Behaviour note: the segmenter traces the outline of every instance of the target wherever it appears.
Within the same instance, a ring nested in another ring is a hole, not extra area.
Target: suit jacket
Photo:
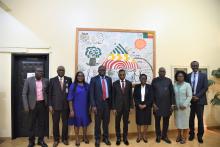
[[[158,106],[159,110],[157,110],[155,114],[158,116],[162,116],[164,117],[168,116],[172,114],[171,107],[171,106],[176,104],[175,100],[174,93],[173,85],[171,79],[170,79],[166,77],[162,78],[161,77],[157,77],[153,79],[152,82],[151,87],[152,85],[153,102]]]
[[[35,77],[31,77],[27,79],[26,78],[24,85],[22,95],[23,105],[25,110],[33,110],[35,108],[36,102],[37,101],[36,98],[36,81]],[[45,102],[45,106],[47,106],[48,102],[48,93],[49,83],[48,79],[42,78],[43,94],[43,95]]]
[[[203,73],[199,72],[198,77],[198,81],[196,89],[196,94],[194,95],[193,93],[193,95],[198,97],[200,99],[197,102],[197,104],[203,105],[207,105],[207,101],[206,92],[208,89],[208,82],[207,75]],[[191,77],[192,73],[191,73],[187,75],[187,82],[191,84],[192,85],[191,81]],[[192,100],[191,102],[193,102]]]
[[[55,77],[50,79],[49,90],[49,105],[50,107],[51,105],[54,110],[58,110],[69,109],[67,98],[68,92],[69,92],[69,88],[72,82],[72,79],[70,77],[64,76],[63,89],[64,90],[61,90],[61,86],[60,84],[59,77],[57,76]]]
[[[133,108],[132,90],[132,83],[130,81],[126,80],[125,81],[125,87],[124,92],[123,94],[122,89],[120,84],[120,80],[118,80],[113,83],[112,98],[112,108],[117,110],[118,111],[122,111],[120,110],[124,109],[128,111],[131,109],[129,108]]]
[[[142,102],[141,97],[141,84],[139,84],[135,85],[135,86],[133,95],[136,109],[139,109],[139,104],[146,104],[146,108],[149,109],[153,108],[152,107],[153,101],[152,94],[152,90],[150,85],[148,84],[146,84],[145,89],[145,98],[144,102]]]
[[[102,99],[102,86],[100,78],[100,76],[98,75],[96,76],[92,78],[91,77],[90,86],[90,92],[89,90],[90,96],[90,104],[92,107],[96,107],[100,108],[103,106],[101,105]],[[109,104],[109,107],[113,106],[112,105],[112,79],[110,77],[106,76],[105,75],[106,82],[107,80],[108,90],[109,98],[107,100]]]

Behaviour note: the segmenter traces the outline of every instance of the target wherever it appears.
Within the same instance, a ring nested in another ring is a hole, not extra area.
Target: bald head
[[[165,77],[166,73],[166,69],[164,67],[160,67],[159,70],[158,75],[159,73],[159,77]]]
[[[63,77],[65,74],[65,70],[64,66],[58,66],[57,71],[57,73],[59,77]]]

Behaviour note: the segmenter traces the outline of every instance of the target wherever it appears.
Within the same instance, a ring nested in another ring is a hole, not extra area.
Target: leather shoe
[[[34,147],[35,145],[35,143],[33,142],[29,142],[28,147]]]
[[[125,145],[129,145],[129,143],[127,139],[123,140],[123,141]]]
[[[121,141],[122,140],[118,139],[116,141],[116,145],[120,145]]]
[[[100,147],[100,141],[96,140],[95,143],[95,147]]]
[[[138,143],[142,140],[141,139],[139,136],[136,140],[137,144]]]
[[[198,137],[198,141],[199,143],[203,143],[203,139],[200,137]]]
[[[40,145],[42,147],[48,147],[48,145],[43,141],[38,141],[38,145]]]
[[[111,141],[110,143],[109,139],[105,138],[104,140],[103,138],[103,142],[107,145],[111,145]]]
[[[160,143],[161,139],[161,137],[159,136],[156,137],[156,142],[159,143]]]
[[[171,140],[167,137],[164,137],[160,139],[162,139],[162,140],[169,144],[171,144]]]
[[[57,147],[59,143],[58,141],[55,141],[53,145],[53,147]]]
[[[68,140],[63,140],[63,144],[65,145],[69,145],[69,144]]]
[[[188,140],[191,141],[195,140],[194,139],[194,135],[189,135],[189,136]]]

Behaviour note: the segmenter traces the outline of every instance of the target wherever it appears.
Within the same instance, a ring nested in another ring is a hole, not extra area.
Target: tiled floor
[[[175,142],[176,135],[176,131],[171,131],[169,134],[171,141],[172,139],[172,144],[167,144],[163,142],[159,143],[160,144],[155,143],[155,136],[153,132],[149,133],[148,143],[144,143],[143,141],[139,143],[136,143],[136,138],[134,135],[130,135],[129,137],[130,147],[220,147],[220,129],[213,129],[211,130],[207,130],[205,133],[204,138],[204,142],[203,144],[199,144],[196,138],[194,141],[190,142],[189,141],[185,144],[183,145]],[[19,138],[14,140],[6,139],[2,144],[1,142],[0,147],[26,147],[27,145],[27,138]],[[70,139],[70,145],[66,146],[61,143],[60,143],[58,147],[71,147],[75,146],[75,141],[72,139]],[[90,142],[91,143],[87,145],[83,143],[81,143],[80,147],[90,147],[94,146],[94,141],[91,137]],[[52,147],[53,144],[53,140],[51,139],[45,139],[49,147]],[[111,147],[115,147],[115,137],[112,137],[111,140],[112,143]],[[101,143],[101,147],[107,147],[105,144]],[[125,145],[123,143],[119,146],[124,147],[125,147]]]

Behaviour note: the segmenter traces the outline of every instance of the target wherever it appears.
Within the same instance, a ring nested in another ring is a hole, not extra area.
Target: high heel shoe
[[[83,141],[85,144],[89,144],[89,141],[87,137],[85,137],[84,136]]]

